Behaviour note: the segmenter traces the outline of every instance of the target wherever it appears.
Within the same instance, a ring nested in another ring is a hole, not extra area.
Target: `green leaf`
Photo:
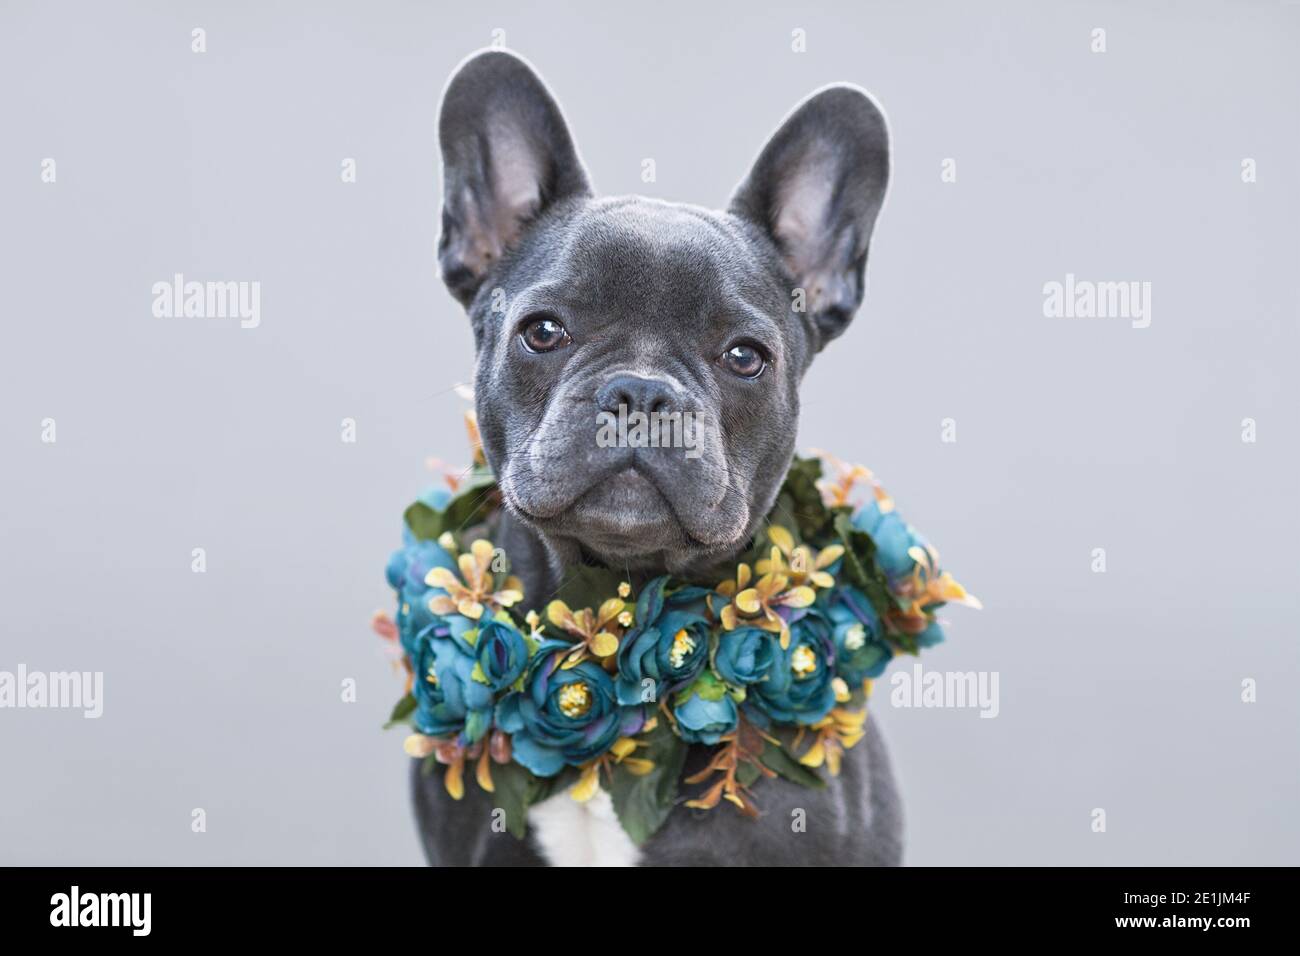
[[[495,506],[497,494],[495,480],[490,470],[477,466],[460,486],[456,494],[441,512],[420,501],[415,502],[406,509],[404,516],[407,526],[417,540],[435,540],[446,531],[459,532],[472,525],[484,521]]]
[[[825,535],[829,529],[831,513],[823,501],[821,492],[816,483],[822,476],[821,461],[815,458],[799,458],[795,457],[784,483],[781,494],[789,496],[791,503],[790,507],[794,520],[792,529],[806,541],[813,541]]]
[[[825,789],[826,783],[815,771],[801,764],[782,747],[774,745],[768,742],[759,758],[764,765],[786,779],[799,785],[816,789]]]
[[[761,775],[758,767],[750,761],[744,761],[738,766],[736,772],[736,780],[739,785],[746,788],[750,787]]]
[[[484,521],[495,508],[498,493],[496,482],[490,471],[483,469],[475,469],[448,504],[443,514],[445,529],[457,533]]]
[[[678,706],[682,706],[693,696],[697,694],[705,700],[714,702],[722,699],[727,693],[727,686],[709,670],[705,669],[692,684],[675,694],[674,703]]]
[[[404,513],[404,519],[413,536],[418,540],[436,540],[442,533],[445,528],[443,513],[436,510],[423,503],[417,501],[408,507]]]
[[[678,782],[688,749],[686,743],[675,735],[662,719],[655,730],[640,738],[649,745],[636,751],[635,757],[653,760],[655,769],[640,777],[621,765],[615,765],[609,787],[614,808],[622,826],[636,844],[641,845],[662,826],[676,801]]]
[[[416,708],[416,700],[413,694],[409,693],[397,702],[392,711],[388,720],[384,725],[383,729],[388,729],[399,724],[410,724],[409,718]]]
[[[862,591],[882,618],[891,610],[899,605],[899,599],[889,588],[887,578],[874,561],[875,547],[870,535],[852,526],[851,515],[846,511],[842,511],[834,517],[835,533],[846,548],[840,572],[842,578]]]

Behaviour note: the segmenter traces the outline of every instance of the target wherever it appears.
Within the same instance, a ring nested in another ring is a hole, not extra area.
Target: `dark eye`
[[[553,351],[567,345],[571,340],[564,326],[552,316],[535,316],[525,321],[520,330],[520,340],[529,352],[542,353]]]
[[[768,363],[765,353],[755,346],[747,343],[738,343],[730,348],[719,357],[719,364],[734,374],[742,378],[753,379],[761,375]]]

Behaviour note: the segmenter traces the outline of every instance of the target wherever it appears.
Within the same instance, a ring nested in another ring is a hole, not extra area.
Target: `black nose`
[[[674,390],[665,382],[624,373],[613,376],[597,391],[596,400],[601,410],[617,414],[621,405],[626,407],[627,412],[666,413],[674,411]]]

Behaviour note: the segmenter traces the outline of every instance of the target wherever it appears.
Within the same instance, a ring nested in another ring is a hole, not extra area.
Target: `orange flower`
[[[929,625],[929,609],[939,603],[957,603],[981,610],[982,604],[978,598],[966,591],[948,571],[939,571],[939,553],[931,546],[915,545],[908,550],[908,555],[915,563],[912,574],[895,585],[896,593],[910,602],[908,606],[898,611],[898,622],[903,630],[909,633],[919,633]]]
[[[824,451],[813,449],[812,453],[833,467],[837,473],[837,477],[833,479],[821,479],[817,484],[825,503],[831,507],[850,505],[853,492],[859,482],[871,482],[873,478],[872,471],[861,465],[851,465]]]

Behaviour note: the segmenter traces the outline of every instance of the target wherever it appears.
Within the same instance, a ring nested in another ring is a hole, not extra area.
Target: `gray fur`
[[[465,304],[475,334],[477,411],[486,455],[500,482],[506,508],[494,533],[523,579],[530,606],[543,607],[567,571],[589,557],[625,571],[635,585],[663,571],[689,577],[733,558],[760,529],[794,453],[799,384],[817,352],[844,329],[862,301],[868,244],[888,180],[888,140],[884,118],[870,97],[852,86],[827,87],[796,108],[766,145],[724,213],[637,197],[596,199],[556,102],[526,63],[501,50],[467,59],[446,88],[440,122],[445,201],[439,259],[447,286]],[[778,780],[760,781],[754,793],[765,814],[757,823],[723,808],[707,813],[679,808],[642,850],[645,864],[898,864],[901,856],[901,809],[883,743],[871,720],[866,740],[846,755],[843,774],[819,792]],[[532,844],[491,832],[491,797],[470,785],[462,802],[450,801],[437,778],[412,777],[416,812],[426,852],[432,864],[542,863]],[[701,415],[707,427],[698,458],[680,448],[597,447],[597,413],[615,398]],[[565,326],[572,342],[555,352],[530,353],[520,342],[519,331],[536,316],[550,316]],[[741,339],[761,345],[771,362],[757,379],[742,379],[719,364],[719,357]],[[792,832],[793,809],[806,810],[807,832]],[[694,748],[689,763],[704,760],[704,748]]]

